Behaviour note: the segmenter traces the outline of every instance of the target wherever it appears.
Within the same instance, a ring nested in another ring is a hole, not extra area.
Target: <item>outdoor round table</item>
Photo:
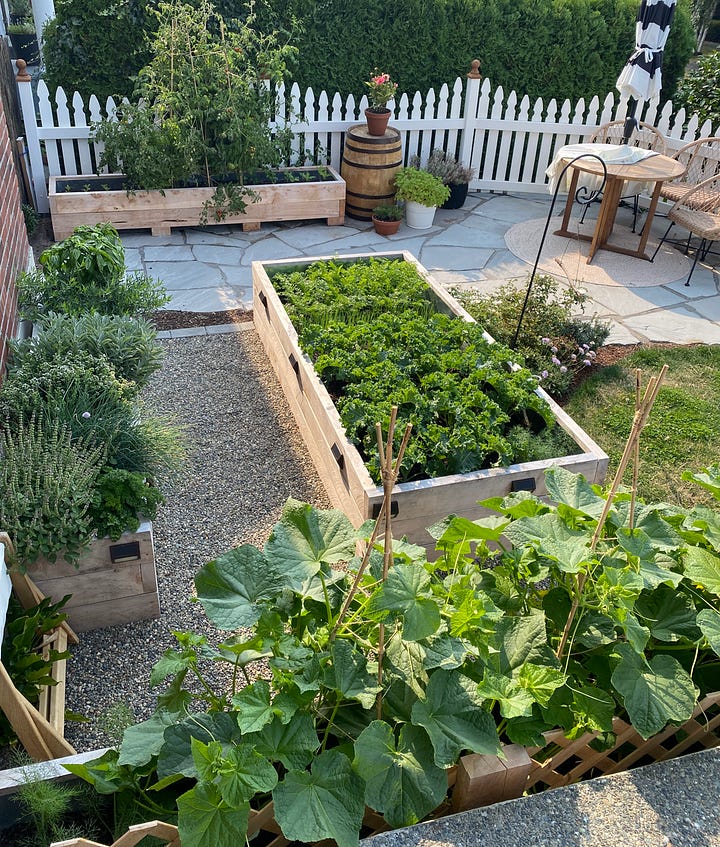
[[[570,231],[568,226],[579,177],[581,172],[603,177],[603,165],[595,158],[583,158],[572,163],[572,176],[561,226],[554,235],[591,241],[587,262],[590,263],[598,249],[604,249],[651,261],[651,257],[645,251],[653,219],[659,199],[662,182],[681,176],[685,168],[680,162],[665,155],[654,154],[634,163],[619,164],[606,162],[607,176],[594,233],[590,236]],[[626,181],[635,182],[654,183],[650,205],[637,249],[630,249],[609,242],[622,193],[623,185]]]

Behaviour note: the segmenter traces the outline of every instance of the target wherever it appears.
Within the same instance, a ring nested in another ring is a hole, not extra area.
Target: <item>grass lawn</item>
[[[579,387],[565,405],[566,410],[600,445],[610,456],[609,481],[617,466],[633,420],[635,388],[634,368],[642,369],[643,394],[649,377],[658,374],[663,364],[667,362],[669,369],[640,441],[640,463],[639,494],[647,501],[660,501],[688,505],[697,502],[711,503],[713,498],[696,484],[681,480],[683,470],[695,471],[720,461],[720,346],[696,346],[667,349],[654,348],[639,350],[615,364],[600,370]],[[624,483],[630,484],[630,469]]]

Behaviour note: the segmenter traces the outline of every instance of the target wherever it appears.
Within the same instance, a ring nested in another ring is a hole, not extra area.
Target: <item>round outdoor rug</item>
[[[670,245],[664,244],[653,262],[601,249],[597,251],[591,264],[586,264],[590,242],[556,236],[552,233],[560,227],[562,217],[558,216],[551,220],[538,268],[574,284],[583,282],[610,286],[635,287],[655,286],[686,279],[690,269],[690,259]],[[506,246],[515,256],[532,265],[535,261],[546,219],[540,218],[518,223],[505,233]],[[613,230],[610,242],[632,249],[637,247],[639,236],[631,232],[629,228],[618,223]],[[581,226],[577,217],[572,217],[569,228],[573,231],[591,235],[595,224],[595,219],[589,219]],[[647,254],[652,255],[657,245],[657,240],[651,237],[646,248]]]

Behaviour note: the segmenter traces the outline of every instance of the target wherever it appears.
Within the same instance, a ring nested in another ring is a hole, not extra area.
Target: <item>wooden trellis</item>
[[[592,777],[619,773],[635,766],[668,760],[687,752],[720,746],[720,691],[708,695],[698,704],[690,720],[680,726],[670,726],[645,741],[630,724],[619,718],[614,718],[613,727],[617,740],[611,748],[599,751],[590,745],[600,733],[588,733],[575,740],[567,740],[560,731],[545,732],[546,746],[527,749],[533,761],[525,790],[559,787]]]
[[[56,685],[46,687],[41,691],[38,706],[33,706],[15,687],[4,666],[0,660],[0,711],[4,712],[18,738],[29,755],[36,761],[43,761],[74,754],[76,750],[64,739],[65,679],[65,659],[53,663],[51,673]],[[29,608],[39,603],[45,596],[26,575],[11,571],[10,576],[14,593],[24,608]],[[52,648],[62,652],[67,648],[68,643],[78,643],[77,636],[66,623],[62,623],[44,638],[41,650],[47,659]],[[0,532],[0,543],[12,551],[13,547],[8,534]]]

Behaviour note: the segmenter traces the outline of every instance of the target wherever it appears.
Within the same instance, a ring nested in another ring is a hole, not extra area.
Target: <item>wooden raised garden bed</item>
[[[318,377],[311,362],[298,346],[298,336],[272,284],[272,277],[278,273],[300,270],[317,261],[353,262],[365,258],[390,258],[412,263],[431,288],[438,309],[466,321],[474,320],[427,272],[409,252],[390,252],[363,255],[307,258],[253,263],[254,309],[255,326],[275,370],[320,476],[334,505],[346,513],[356,526],[377,515],[383,496],[382,488],[374,483],[358,451],[348,439],[333,401]],[[432,541],[425,529],[451,513],[477,519],[482,513],[476,501],[520,490],[530,490],[541,496],[545,494],[544,472],[549,466],[558,465],[585,476],[591,483],[603,482],[609,457],[541,388],[537,392],[547,401],[558,423],[579,446],[576,454],[563,457],[397,484],[393,496],[394,530],[398,537],[406,534],[410,541],[428,546]]]
[[[68,615],[68,622],[73,629],[81,632],[160,616],[152,530],[151,522],[143,522],[135,533],[126,532],[116,541],[111,541],[108,537],[96,539],[75,566],[59,558],[53,563],[40,558],[28,568],[28,573],[41,591],[56,602],[68,594],[72,595],[64,609]]]
[[[168,235],[173,227],[191,227],[199,225],[204,205],[211,201],[215,192],[214,187],[178,188],[128,193],[123,186],[124,176],[115,174],[105,175],[49,177],[49,203],[55,240],[60,240],[70,235],[76,226],[109,221],[118,230],[150,228],[152,235]],[[216,221],[211,210],[206,223],[241,224],[244,231],[259,230],[261,222],[326,218],[328,225],[340,225],[344,222],[345,204],[345,182],[337,171],[328,166],[323,168],[282,169],[277,173],[309,174],[311,178],[293,177],[298,181],[247,186],[261,198],[256,202],[248,202],[245,212],[229,214]]]

